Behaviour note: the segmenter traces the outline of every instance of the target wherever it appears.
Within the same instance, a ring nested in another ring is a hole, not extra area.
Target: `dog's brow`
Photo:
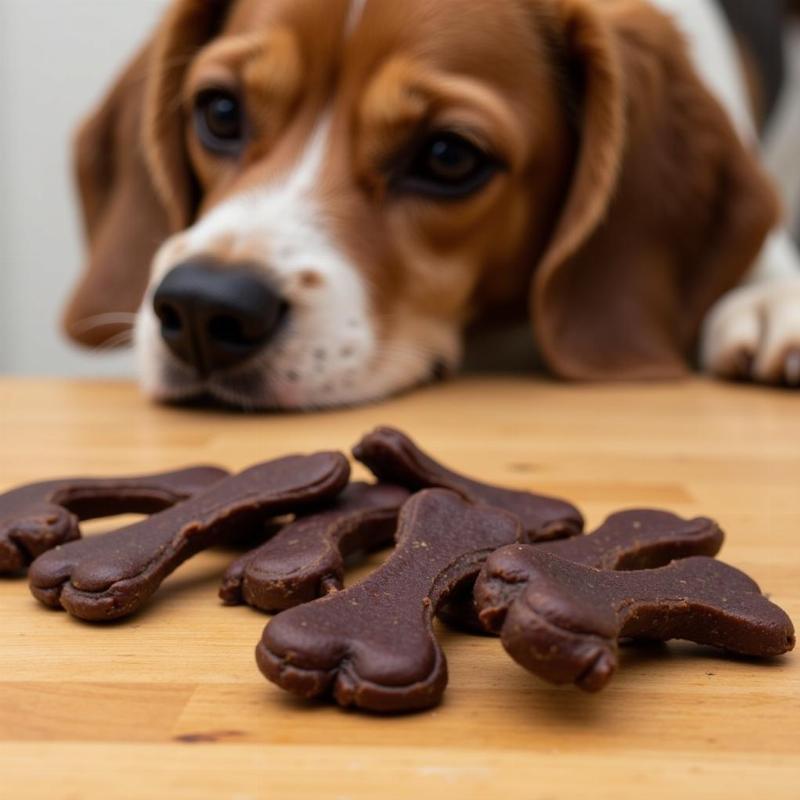
[[[471,78],[442,73],[434,74],[409,61],[398,59],[387,64],[373,80],[362,101],[360,117],[364,126],[378,132],[382,138],[399,135],[413,128],[434,111],[441,117],[455,116],[449,122],[456,127],[480,132],[504,152],[520,153],[524,148],[524,133],[516,122],[512,110],[499,93],[489,86]]]
[[[241,74],[243,80],[257,91],[275,91],[295,88],[300,79],[301,61],[295,36],[288,28],[276,27],[252,33],[222,38],[211,43],[195,59],[187,85],[187,91],[192,91],[200,83],[216,70],[228,72],[232,75]]]
[[[303,65],[296,38],[292,32],[285,28],[276,28],[262,38],[262,46],[259,52],[253,55],[243,69],[242,76],[249,91],[267,99],[276,96],[287,100],[298,92],[303,79]]]

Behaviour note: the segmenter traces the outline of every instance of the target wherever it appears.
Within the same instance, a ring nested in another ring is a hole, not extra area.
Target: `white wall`
[[[153,24],[166,0],[0,0],[0,373],[94,375],[131,374],[130,355],[116,356],[88,354],[66,344],[57,327],[62,305],[82,261],[82,246],[79,221],[71,183],[69,145],[76,122],[88,111]]]

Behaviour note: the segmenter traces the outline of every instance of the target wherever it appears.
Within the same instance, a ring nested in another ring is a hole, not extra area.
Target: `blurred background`
[[[67,344],[57,326],[63,303],[80,269],[83,249],[80,222],[71,179],[70,144],[75,126],[101,96],[117,72],[154,23],[168,0],[0,0],[0,238],[0,373],[94,376],[133,375],[131,353],[86,353]],[[780,180],[789,207],[800,207],[800,29],[791,31],[789,53],[793,74],[770,136],[767,161]]]

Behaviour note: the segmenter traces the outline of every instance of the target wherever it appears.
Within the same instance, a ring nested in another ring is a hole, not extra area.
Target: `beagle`
[[[179,401],[203,394],[246,408],[317,408],[373,401],[457,370],[464,356],[465,331],[528,324],[539,353],[553,374],[575,380],[671,379],[687,374],[695,357],[714,375],[800,385],[800,258],[780,225],[777,198],[756,157],[756,123],[741,52],[715,0],[175,0],[157,30],[77,137],[77,174],[91,249],[89,264],[65,314],[66,331],[75,339],[94,346],[120,333],[118,321],[136,312],[135,337],[144,391],[160,401]]]

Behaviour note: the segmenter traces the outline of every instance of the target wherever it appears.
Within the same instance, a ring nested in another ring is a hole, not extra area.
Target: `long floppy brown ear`
[[[145,163],[140,131],[151,48],[145,46],[127,67],[98,109],[82,126],[76,138],[74,154],[78,186],[89,249],[88,263],[65,311],[62,324],[68,336],[78,343],[95,346],[111,341],[121,332],[131,328],[125,317],[136,311],[140,304],[147,284],[152,257],[170,231],[164,207],[157,195]]]
[[[644,3],[616,0],[600,3],[583,0],[554,0],[552,16],[543,19],[577,108],[578,154],[562,216],[534,277],[531,300],[532,318],[539,347],[553,372],[570,379],[657,379],[684,375],[703,318],[715,299],[738,283],[753,262],[778,215],[776,196],[753,156],[745,149],[720,106],[707,92],[689,62],[684,42],[668,19]]]
[[[147,158],[159,194],[166,207],[171,224],[176,229],[184,228],[192,222],[196,214],[199,196],[185,143],[186,111],[182,102],[182,89],[186,73],[195,55],[220,30],[232,0],[176,0],[169,10],[160,28],[153,47],[153,74],[147,88],[144,116],[144,136]]]

